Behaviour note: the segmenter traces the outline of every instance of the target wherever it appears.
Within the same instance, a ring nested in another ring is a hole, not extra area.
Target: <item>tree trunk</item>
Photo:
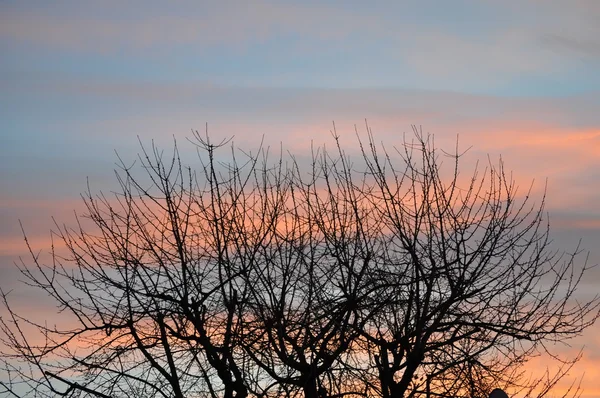
[[[319,397],[318,390],[318,386],[317,379],[315,378],[308,378],[306,382],[303,387],[304,397],[307,398],[317,398]]]

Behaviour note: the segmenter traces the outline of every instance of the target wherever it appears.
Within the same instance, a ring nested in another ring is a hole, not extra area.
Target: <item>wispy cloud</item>
[[[355,13],[325,6],[294,5],[276,2],[256,1],[251,3],[226,1],[215,3],[206,3],[200,7],[194,2],[177,2],[166,8],[158,8],[146,2],[133,2],[126,4],[108,1],[74,9],[65,3],[53,9],[23,9],[6,7],[1,19],[0,36],[18,41],[87,52],[155,49],[166,45],[173,46],[192,43],[199,50],[217,45],[242,46],[246,43],[273,39],[278,35],[301,34],[322,40],[343,38],[352,31],[356,30],[359,22],[369,27],[377,26],[371,18]],[[113,18],[118,9],[119,18]]]
[[[156,4],[103,2],[80,7],[68,2],[52,7],[31,7],[5,6],[0,17],[0,37],[5,45],[32,46],[56,51],[108,55],[119,58],[120,62],[153,63],[150,67],[167,68],[173,64],[173,54],[182,54],[188,63],[231,62],[233,53],[270,72],[260,80],[261,84],[305,85],[309,79],[320,85],[409,86],[416,82],[427,88],[464,89],[468,91],[491,89],[500,90],[528,75],[556,80],[578,65],[578,58],[554,49],[569,48],[596,57],[600,23],[593,23],[598,8],[587,2],[562,3],[550,2],[542,9],[534,2],[508,2],[503,6],[465,1],[423,9],[412,3],[401,6],[392,2],[382,3],[377,7],[354,8],[320,4],[259,1],[205,3],[202,7],[184,2],[177,7],[161,8]],[[439,17],[443,13],[451,13],[456,19],[451,23]],[[479,22],[480,17],[495,21],[488,26]],[[293,68],[298,63],[304,64],[303,70]],[[244,80],[236,75],[233,80]]]

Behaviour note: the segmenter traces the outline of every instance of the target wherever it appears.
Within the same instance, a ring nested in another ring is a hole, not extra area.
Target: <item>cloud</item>
[[[56,120],[53,124],[40,120],[38,129],[51,129],[59,135],[52,138],[53,148],[65,173],[67,165],[87,159],[85,153],[93,150],[95,158],[104,159],[93,164],[93,168],[82,165],[79,169],[97,172],[97,167],[114,168],[107,160],[113,156],[112,148],[127,156],[137,151],[137,134],[144,140],[157,139],[164,146],[171,145],[173,135],[183,140],[194,129],[204,130],[205,122],[214,138],[236,137],[237,144],[243,146],[255,144],[264,136],[267,144],[278,147],[281,142],[288,149],[308,150],[311,139],[327,141],[334,120],[344,143],[349,146],[355,145],[354,125],[363,133],[366,118],[377,140],[390,144],[398,142],[404,132],[410,132],[411,124],[422,125],[425,131],[436,134],[439,145],[453,147],[457,137],[465,147],[472,146],[478,157],[503,155],[508,167],[527,179],[551,177],[550,183],[578,185],[591,196],[594,192],[583,185],[585,181],[597,181],[600,177],[592,172],[599,168],[600,150],[600,114],[596,111],[600,103],[598,93],[560,98],[502,97],[441,91],[386,89],[290,89],[150,82],[145,83],[106,81],[58,80],[41,84],[33,83],[20,88],[32,93],[43,92],[48,96],[46,109],[53,110],[57,99],[70,103],[85,103],[93,112],[88,111],[88,119],[78,120],[69,117],[70,109],[56,108]],[[11,156],[9,167],[20,174],[19,157]],[[22,167],[30,175],[44,157]],[[57,144],[64,136],[73,138],[67,148]],[[27,152],[39,153],[34,142],[27,141]],[[43,170],[48,170],[52,159],[45,159]],[[84,183],[85,175],[70,178]],[[109,103],[111,111],[102,110]],[[69,161],[76,153],[79,158]]]
[[[548,34],[541,39],[543,43],[558,51],[565,51],[569,54],[578,55],[582,55],[589,58],[600,58],[600,41],[597,37],[591,38],[579,38],[555,34]]]
[[[165,8],[149,2],[131,2],[126,6],[119,2],[108,1],[79,8],[76,3],[64,2],[53,10],[40,8],[34,9],[6,8],[1,18],[0,36],[14,40],[88,52],[121,50],[126,49],[142,50],[155,49],[165,45],[174,46],[192,44],[198,48],[206,48],[218,45],[242,46],[250,42],[261,42],[282,35],[299,33],[323,40],[343,38],[349,32],[356,29],[357,22],[368,23],[369,18],[348,11],[322,6],[295,5],[264,1],[256,1],[251,3],[226,1],[215,3],[178,2]],[[119,18],[114,18],[114,11],[119,8]]]
[[[575,364],[567,376],[560,381],[551,392],[551,396],[561,396],[567,392],[574,382],[576,387],[580,379],[582,389],[580,397],[585,398],[595,398],[600,396],[600,389],[596,387],[596,382],[600,376],[599,367],[598,365],[600,360],[594,353],[600,351],[600,345],[598,341],[593,342],[593,338],[590,334],[587,339],[589,343],[581,360]],[[530,360],[525,366],[526,372],[540,377],[544,375],[547,369],[554,371],[558,365],[555,360],[546,355],[541,355]],[[577,349],[571,349],[560,356],[563,360],[575,358],[578,354]],[[583,343],[583,339],[579,339],[579,343]]]
[[[459,1],[455,6],[420,7],[415,3],[402,4],[383,3],[377,8],[261,1],[249,3],[235,1],[199,4],[186,2],[166,8],[152,2],[128,3],[101,2],[83,7],[71,2],[64,2],[52,8],[5,6],[0,16],[0,38],[18,54],[33,45],[33,51],[38,50],[108,55],[143,66],[170,68],[173,64],[214,62],[227,69],[231,54],[242,55],[252,61],[257,69],[268,71],[262,81],[282,85],[297,85],[309,77],[319,85],[411,86],[418,82],[422,87],[473,90],[486,88],[499,89],[524,76],[559,78],[578,62],[567,53],[547,50],[565,46],[593,53],[600,31],[593,23],[580,23],[591,19],[586,9],[550,2],[541,6],[537,3],[508,2],[502,6]],[[439,18],[442,12],[450,12],[453,18]],[[482,18],[493,22],[489,26],[480,22]]]

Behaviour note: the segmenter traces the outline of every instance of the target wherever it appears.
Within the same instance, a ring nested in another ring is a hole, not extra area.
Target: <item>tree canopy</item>
[[[137,166],[122,162],[117,174],[118,190],[110,194],[87,192],[83,197],[87,210],[72,228],[58,223],[53,235],[67,247],[44,264],[36,254],[19,266],[28,284],[43,290],[71,320],[52,327],[11,309],[9,293],[2,292],[8,316],[1,319],[2,363],[6,377],[0,381],[0,389],[17,396],[116,397],[425,397],[484,397],[496,387],[522,394],[543,396],[567,371],[576,358],[565,360],[557,373],[530,380],[521,373],[528,358],[547,351],[550,342],[565,342],[578,335],[598,318],[599,299],[577,300],[577,288],[590,265],[576,261],[579,250],[571,254],[556,251],[551,244],[543,194],[535,201],[530,190],[520,191],[500,159],[461,173],[461,152],[436,149],[433,138],[417,130],[395,147],[378,145],[369,131],[366,139],[357,139],[359,150],[350,156],[339,143],[333,150],[314,148],[308,161],[282,151],[277,155],[262,145],[255,154],[234,147],[230,141],[216,143],[196,132],[190,142],[198,151],[197,165],[185,165],[176,144],[170,153],[142,146]]]

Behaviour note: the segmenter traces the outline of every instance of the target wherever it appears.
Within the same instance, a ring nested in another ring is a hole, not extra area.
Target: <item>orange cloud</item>
[[[597,382],[600,378],[600,358],[592,358],[584,353],[583,357],[576,363],[570,371],[556,386],[551,392],[551,396],[559,397],[566,393],[573,384],[576,386],[581,382],[581,398],[596,398],[600,397],[600,389]],[[527,373],[538,377],[543,376],[546,371],[554,372],[558,365],[548,356],[543,355],[534,358],[527,362],[525,369]],[[573,351],[566,354],[565,359],[569,358],[573,358],[577,356],[577,352]],[[590,349],[600,349],[600,345]],[[555,364],[554,366],[548,364]]]

